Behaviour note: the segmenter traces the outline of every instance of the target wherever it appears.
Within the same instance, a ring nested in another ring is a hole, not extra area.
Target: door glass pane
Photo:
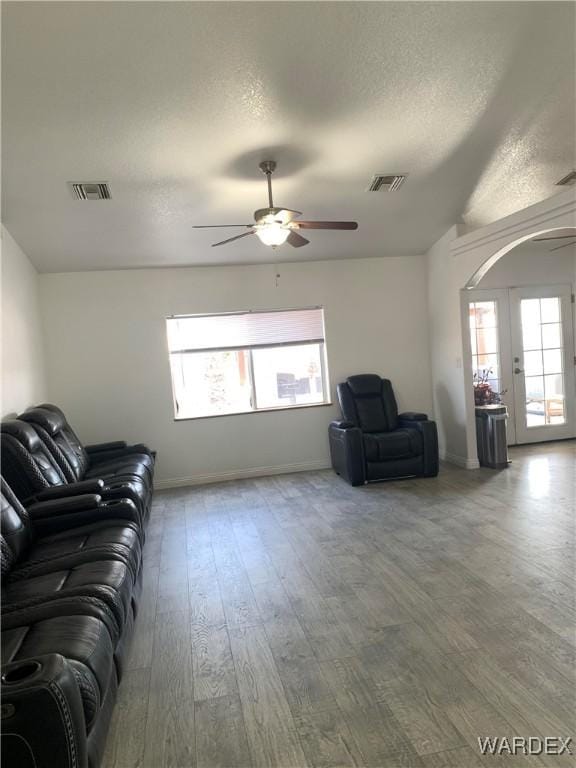
[[[500,368],[497,317],[497,302],[493,301],[485,301],[469,302],[469,316],[475,403],[479,405],[499,402],[499,393],[501,388],[500,377]]]
[[[560,317],[560,297],[551,298],[521,299],[521,306],[524,374],[526,390],[526,427],[538,427],[554,424],[564,424],[566,419],[562,360],[563,356]]]
[[[521,310],[523,345],[524,350],[535,350],[541,348],[541,340],[540,304],[539,299],[523,299],[521,305]]]
[[[542,351],[529,351],[524,353],[524,368],[526,376],[542,375],[543,371]]]
[[[525,378],[526,386],[526,421],[528,427],[539,426],[545,425],[544,402],[544,380],[542,376],[528,376]]]
[[[475,327],[480,328],[495,328],[497,324],[496,309],[496,303],[493,301],[486,301],[484,302],[475,302]]]
[[[477,354],[481,354],[496,353],[498,348],[497,343],[497,333],[496,328],[479,328],[476,333],[477,341]]]
[[[542,345],[544,349],[554,348],[558,348],[562,347],[561,325],[558,322],[553,324],[547,324],[542,326]]]
[[[254,381],[258,408],[271,408],[325,402],[322,380],[322,363],[323,347],[320,343],[302,345],[252,350]]]
[[[556,323],[560,322],[560,299],[557,297],[550,298],[540,298],[541,312],[541,323]]]
[[[544,374],[562,374],[562,354],[560,348],[555,350],[546,350],[543,352],[544,366]]]
[[[545,398],[546,410],[545,415],[547,424],[561,424],[565,422],[565,402],[563,388],[563,376],[558,374],[554,375],[545,376]]]
[[[471,336],[471,348],[473,359],[477,354],[477,335],[475,331],[475,329],[472,329],[470,336]]]
[[[477,355],[477,369],[480,370],[487,369],[485,370],[491,369],[493,373],[497,374],[499,366],[498,363],[498,354],[489,354],[487,355]]]

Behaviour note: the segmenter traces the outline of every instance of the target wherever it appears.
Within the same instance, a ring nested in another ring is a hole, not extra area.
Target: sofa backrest
[[[52,413],[59,419],[61,426],[61,431],[71,449],[74,453],[75,457],[75,464],[79,473],[79,479],[83,477],[89,466],[89,458],[80,439],[71,426],[62,410],[55,405],[48,403],[44,403],[37,406],[38,409]],[[68,462],[72,463],[70,457]]]
[[[18,499],[23,502],[31,496],[47,488],[66,484],[66,478],[50,452],[31,425],[18,419],[0,423],[0,444],[3,475]]]
[[[70,443],[65,431],[66,421],[62,414],[40,407],[35,407],[28,409],[17,418],[32,425],[56,461],[66,478],[68,482],[77,482],[83,479],[84,474],[82,459],[78,451]]]
[[[375,374],[361,374],[348,377],[347,381],[337,385],[337,394],[344,419],[351,422],[365,432],[388,432],[397,428],[398,418],[398,409],[391,382]]]
[[[32,531],[28,514],[4,479],[0,476],[0,525],[2,532],[1,552],[2,566],[2,576],[6,574],[21,557],[29,546],[32,539]]]

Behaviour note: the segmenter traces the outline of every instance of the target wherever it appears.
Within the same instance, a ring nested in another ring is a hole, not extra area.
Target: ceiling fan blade
[[[296,221],[294,224],[295,228],[308,229],[323,229],[346,230],[354,230],[358,229],[358,223],[351,221]]]
[[[285,212],[291,214],[295,214],[293,215],[298,216],[302,215],[302,212],[290,209],[282,208],[281,207],[280,212]]]
[[[250,228],[254,225],[250,224],[228,224],[224,225],[193,225],[192,228],[214,228],[239,227]]]
[[[245,237],[250,235],[255,234],[255,230],[251,230],[250,232],[243,233],[239,235],[226,239],[226,240],[215,243],[212,244],[212,247],[220,246],[231,242]]]
[[[563,244],[550,249],[550,253],[551,252],[558,250],[562,248],[573,246],[576,246],[576,240],[572,243],[565,243]]]
[[[291,230],[287,238],[286,242],[292,246],[296,248],[301,247],[307,245],[310,241],[305,238],[298,233],[294,230]]]
[[[553,240],[560,239],[576,238],[576,234],[572,235],[568,235],[556,236],[537,238],[533,239],[532,242],[537,242]]]

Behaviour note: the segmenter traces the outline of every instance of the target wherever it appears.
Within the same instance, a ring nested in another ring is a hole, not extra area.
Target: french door
[[[542,286],[507,289],[472,291],[469,297],[470,326],[473,370],[476,374],[487,379],[493,390],[504,392],[501,399],[509,411],[508,442],[512,445],[576,437],[576,395],[574,345],[574,332],[570,286]]]
[[[516,288],[510,290],[510,308],[513,360],[515,423],[517,443],[527,443],[574,437],[576,433],[575,422],[576,391],[575,386],[573,324],[570,286],[553,286],[545,288]]]

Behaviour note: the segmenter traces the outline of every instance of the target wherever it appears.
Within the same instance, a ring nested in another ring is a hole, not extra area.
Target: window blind
[[[170,353],[177,353],[213,350],[267,347],[294,344],[324,342],[323,308],[294,310],[245,312],[229,314],[213,315],[180,316],[167,319],[168,344]]]

